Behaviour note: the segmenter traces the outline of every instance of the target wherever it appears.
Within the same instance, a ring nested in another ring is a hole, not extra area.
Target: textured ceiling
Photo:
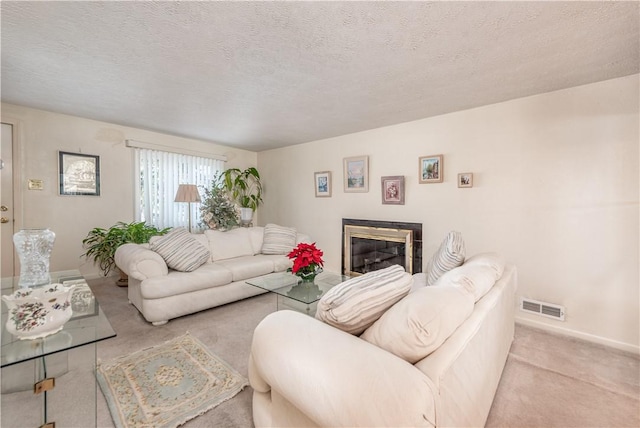
[[[311,141],[627,75],[639,73],[639,2],[134,2],[1,2],[1,98],[6,102],[194,138],[257,151]]]

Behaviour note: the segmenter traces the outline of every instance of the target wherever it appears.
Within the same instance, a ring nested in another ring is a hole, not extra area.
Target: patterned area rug
[[[249,382],[225,362],[210,352],[202,343],[188,333],[160,345],[138,351],[130,355],[119,357],[108,362],[98,362],[97,379],[108,404],[109,409],[116,427],[121,428],[148,427],[176,427],[202,414],[239,393]]]

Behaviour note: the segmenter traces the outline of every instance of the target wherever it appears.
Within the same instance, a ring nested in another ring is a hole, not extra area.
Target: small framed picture
[[[60,195],[75,195],[100,196],[100,169],[99,156],[73,153],[59,151],[59,189]]]
[[[404,205],[404,199],[405,201],[404,192],[405,194],[404,185],[404,176],[386,176],[381,178],[382,200],[382,204],[387,204]]]
[[[439,155],[424,156],[419,158],[419,183],[423,184],[426,183],[439,183],[443,182],[443,155],[439,154]]]
[[[368,156],[360,156],[356,157],[352,157],[344,158],[343,162],[344,190],[346,192],[368,192]]]
[[[469,188],[473,187],[473,173],[468,172],[466,173],[459,173],[457,183],[458,181],[458,187],[461,188]]]
[[[315,188],[315,197],[331,197],[331,188],[332,184],[331,179],[331,171],[324,171],[320,172],[314,172]]]

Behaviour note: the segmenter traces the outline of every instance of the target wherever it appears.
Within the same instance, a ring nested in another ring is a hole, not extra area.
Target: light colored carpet
[[[574,339],[558,336],[517,324],[515,338],[486,427],[640,427],[640,359],[636,356]],[[188,331],[245,377],[248,372],[247,365],[253,330],[266,315],[276,310],[275,295],[266,294],[206,311],[172,320],[167,325],[155,327],[143,320],[137,310],[127,302],[127,289],[115,286],[113,278],[89,281],[91,286],[118,335],[116,338],[105,340],[98,345],[98,357],[105,360],[164,342]],[[252,427],[251,387],[246,387],[242,392],[202,415],[186,423],[185,428],[214,427]],[[98,427],[109,428],[114,427],[103,395],[98,393]]]
[[[640,427],[640,359],[634,355],[602,346],[563,336],[548,333],[537,329],[516,325],[516,333],[486,427]]]
[[[188,333],[159,345],[141,350],[104,362],[99,362],[97,368],[97,377],[101,390],[107,401],[111,414],[116,426],[129,428],[146,427],[158,427],[175,428],[231,398],[248,385],[248,381],[225,362],[208,350],[202,343]]]

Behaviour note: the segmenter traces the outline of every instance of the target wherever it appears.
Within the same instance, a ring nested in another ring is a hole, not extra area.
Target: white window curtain
[[[136,218],[147,223],[159,228],[188,226],[190,214],[193,231],[203,228],[200,224],[201,219],[199,203],[186,203],[174,202],[179,184],[194,184],[198,187],[202,199],[203,188],[208,188],[215,174],[224,170],[225,164],[223,160],[141,148],[135,148],[136,177],[139,179],[136,188]],[[190,204],[192,213],[187,212]]]

